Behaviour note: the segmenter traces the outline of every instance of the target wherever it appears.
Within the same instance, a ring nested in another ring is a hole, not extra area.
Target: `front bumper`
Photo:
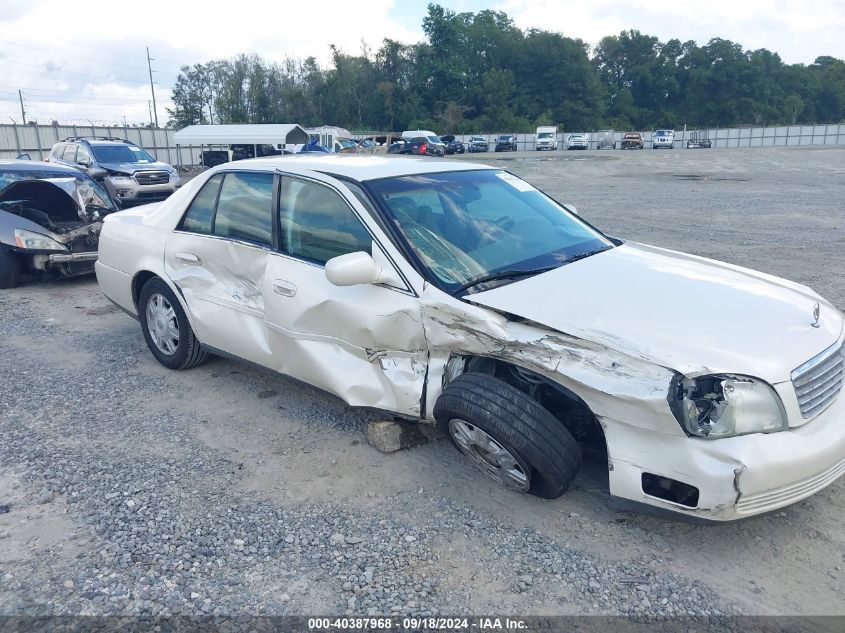
[[[122,200],[126,203],[144,204],[164,200],[177,190],[180,181],[171,181],[167,183],[152,185],[140,185],[132,178],[116,178],[106,177],[103,182],[113,198]]]
[[[772,511],[803,500],[831,484],[845,472],[845,393],[841,393],[828,408],[806,424],[780,432],[711,440],[675,435],[666,435],[607,420],[605,427],[610,463],[610,492],[615,496],[683,514],[718,521],[734,520]],[[645,473],[678,481],[699,488],[699,498],[696,507],[688,507],[646,494],[642,482]]]
[[[98,256],[98,252],[94,251],[92,252],[62,253],[48,255],[48,261],[53,264],[60,264],[82,262],[96,261]]]

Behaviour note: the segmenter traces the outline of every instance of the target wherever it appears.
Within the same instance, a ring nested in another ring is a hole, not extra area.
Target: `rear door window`
[[[73,144],[69,144],[65,146],[62,156],[62,160],[69,162],[76,163],[77,145]]]
[[[214,235],[250,241],[273,246],[273,186],[274,174],[267,172],[230,172],[225,175],[220,192],[212,230]]]

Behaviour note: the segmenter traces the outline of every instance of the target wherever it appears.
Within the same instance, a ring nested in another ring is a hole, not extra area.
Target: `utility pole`
[[[18,90],[21,109],[23,122],[23,125],[26,125],[26,117],[25,112],[21,90]]]
[[[156,106],[154,88],[154,84],[152,74],[151,63],[152,59],[150,58],[149,49],[150,48],[146,47],[147,58],[151,89],[153,110],[155,118],[155,127],[158,128],[157,110]]]
[[[150,121],[151,126],[153,126],[153,116],[151,104],[150,100],[148,100],[148,105]]]

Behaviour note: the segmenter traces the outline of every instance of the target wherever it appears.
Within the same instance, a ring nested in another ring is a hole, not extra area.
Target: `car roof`
[[[0,160],[0,168],[4,171],[31,171],[52,172],[58,175],[66,174],[76,176],[85,175],[81,171],[74,168],[47,162],[26,160]]]
[[[461,161],[420,157],[411,157],[322,154],[312,155],[294,155],[249,159],[224,164],[214,169],[221,171],[233,169],[279,171],[298,174],[310,171],[316,171],[348,178],[358,181],[364,181],[390,177],[431,173],[464,171],[494,168],[487,165]]]

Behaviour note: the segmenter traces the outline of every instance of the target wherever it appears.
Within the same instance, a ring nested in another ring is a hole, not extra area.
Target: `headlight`
[[[784,430],[788,427],[786,416],[781,400],[772,387],[761,381],[747,376],[735,375],[708,375],[695,378],[683,378],[673,383],[669,399],[674,414],[685,430],[693,436],[715,439],[753,433],[766,433]]]
[[[15,239],[17,246],[24,249],[62,251],[66,251],[67,248],[49,237],[41,234],[20,229],[15,229]]]
[[[132,184],[133,180],[131,177],[124,175],[113,175],[109,177],[110,182],[115,185],[128,185]]]

